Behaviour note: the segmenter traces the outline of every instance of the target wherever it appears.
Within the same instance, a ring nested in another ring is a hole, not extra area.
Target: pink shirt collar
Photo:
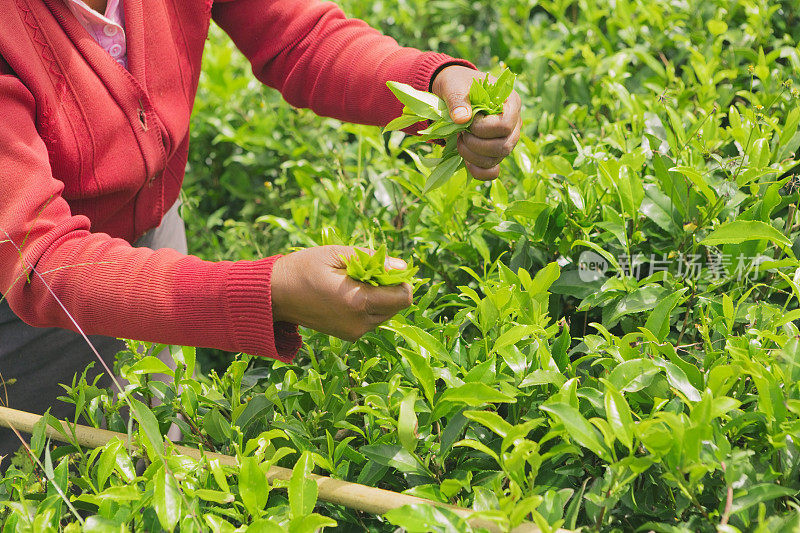
[[[127,51],[123,5],[122,0],[108,0],[105,13],[101,14],[91,8],[82,0],[65,0],[67,5],[80,23],[102,48],[123,67],[127,69]]]

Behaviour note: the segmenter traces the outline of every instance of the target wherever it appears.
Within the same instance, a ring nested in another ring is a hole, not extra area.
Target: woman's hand
[[[476,117],[469,130],[459,135],[458,144],[458,151],[464,159],[467,170],[474,177],[481,180],[491,180],[499,177],[499,163],[512,152],[520,137],[521,125],[520,111],[521,99],[514,90],[505,103],[504,112],[499,115],[480,115]],[[463,66],[453,65],[444,68],[437,74],[432,83],[431,91],[447,103],[453,122],[460,124],[466,123],[472,115],[471,107],[468,95],[473,79],[484,79],[486,74]],[[496,80],[490,76],[490,80]]]
[[[297,251],[279,258],[274,264],[271,283],[273,317],[275,322],[282,321],[299,324],[349,341],[354,341],[412,303],[412,288],[407,283],[395,286],[376,287],[353,280],[346,274],[344,262],[340,256],[348,257],[353,254],[353,248],[344,246],[320,246]],[[394,258],[386,258],[386,269],[403,269],[406,265],[404,261]]]

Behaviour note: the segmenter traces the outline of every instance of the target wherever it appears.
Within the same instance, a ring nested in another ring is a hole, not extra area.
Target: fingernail
[[[396,269],[401,270],[406,268],[407,266],[406,262],[400,259],[396,258],[387,258],[385,262],[386,268],[391,269]]]
[[[455,120],[468,120],[471,115],[469,108],[462,106],[461,107],[457,107],[453,109],[451,113],[451,117]]]

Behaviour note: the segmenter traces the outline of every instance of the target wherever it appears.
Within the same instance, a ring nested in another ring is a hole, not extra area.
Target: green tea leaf
[[[158,422],[152,410],[139,401],[134,398],[129,398],[133,412],[133,416],[139,424],[141,432],[144,434],[146,443],[152,448],[150,452],[157,456],[163,455],[163,449],[164,443]]]
[[[440,107],[441,99],[432,93],[420,91],[407,84],[392,81],[388,81],[387,85],[397,98],[401,102],[413,113],[419,116],[432,120],[436,120],[442,118]],[[409,114],[405,110],[403,114]]]
[[[417,391],[413,389],[406,394],[401,402],[398,419],[398,440],[405,449],[413,453],[416,448],[418,440],[417,433],[417,418],[415,410],[415,404],[417,397]]]
[[[405,269],[387,269],[384,262],[388,254],[385,244],[381,246],[371,254],[358,248],[354,248],[351,256],[340,255],[345,265],[346,271],[349,277],[355,280],[375,286],[382,286],[397,285],[403,283],[414,284],[414,275],[419,269],[409,263]]]
[[[714,230],[705,238],[699,243],[708,246],[713,246],[725,244],[740,244],[747,241],[756,240],[769,240],[787,246],[791,246],[792,242],[788,237],[773,227],[761,221],[745,220],[736,220],[731,222],[724,224]]]
[[[658,368],[650,359],[633,359],[624,362],[615,367],[609,374],[607,379],[613,386],[617,390],[621,392],[635,392],[649,385],[653,378],[658,372]]]
[[[433,405],[433,401],[435,390],[435,382],[433,373],[430,366],[425,358],[416,352],[399,346],[397,350],[405,359],[408,362],[412,372],[420,384],[429,403]]]
[[[257,458],[253,457],[245,457],[240,460],[239,485],[239,492],[242,502],[249,513],[256,518],[260,518],[266,505],[270,489],[268,482]]]
[[[504,393],[498,390],[494,389],[483,383],[472,382],[474,383],[467,383],[458,387],[448,389],[439,397],[439,403],[452,402],[468,405],[472,407],[484,405],[490,403],[516,403],[515,398]]]
[[[128,369],[127,372],[131,374],[152,374],[157,373],[173,376],[173,370],[169,368],[166,364],[156,357],[152,356],[145,356]]]
[[[606,417],[617,438],[630,450],[632,450],[633,442],[633,421],[629,405],[620,392],[616,390],[612,384],[603,378],[602,380],[606,387],[604,398],[604,404],[606,412]]]
[[[169,531],[173,531],[181,516],[182,500],[179,490],[172,475],[168,472],[164,466],[161,466],[154,475],[153,504],[160,523],[163,529]]]
[[[423,196],[432,190],[440,187],[450,179],[460,167],[463,163],[463,159],[460,155],[456,154],[446,158],[435,167],[428,177],[421,193]]]
[[[308,477],[313,472],[314,462],[310,452],[305,451],[294,466],[289,484],[289,500],[292,517],[296,519],[311,514],[317,501],[318,491],[317,483]]]
[[[703,196],[705,198],[709,205],[713,205],[717,198],[716,194],[709,185],[702,174],[691,167],[679,166],[669,170],[680,173],[689,179]]]
[[[410,324],[403,324],[396,321],[392,321],[381,328],[397,333],[400,335],[413,346],[424,349],[426,354],[439,360],[447,359],[449,353],[441,341],[420,327]]]
[[[325,527],[334,527],[338,524],[334,519],[317,514],[312,514],[310,515],[301,517],[297,517],[291,520],[289,524],[289,533],[316,533],[320,531]]]
[[[540,409],[551,414],[559,421],[563,424],[570,437],[578,444],[590,450],[600,457],[606,460],[610,460],[610,455],[602,443],[598,430],[591,425],[576,408],[564,403],[550,403],[552,404],[541,405]]]
[[[467,418],[483,425],[501,437],[505,437],[512,431],[513,426],[506,421],[496,413],[489,411],[466,411],[462,414]]]
[[[471,84],[468,96],[473,108],[481,105],[488,106],[492,105],[493,103],[492,99],[480,81],[476,79]]]
[[[472,533],[472,529],[464,518],[449,510],[431,505],[417,504],[410,504],[390,510],[383,516],[392,524],[409,533],[427,533],[433,531]]]
[[[771,483],[761,483],[747,488],[738,495],[734,496],[733,502],[730,513],[734,515],[760,503],[787,496],[793,496],[798,493],[796,489],[785,487]]]
[[[402,472],[411,473],[427,476],[428,472],[415,456],[410,453],[402,447],[397,445],[368,445],[360,447],[359,451],[370,460],[375,462],[381,465],[393,467]]]
[[[200,499],[211,502],[221,504],[232,504],[236,497],[230,493],[221,491],[205,489],[198,489],[193,493]]]
[[[800,120],[800,107],[794,107],[788,114],[784,125],[780,134],[778,146],[782,147],[788,144],[797,131]]]
[[[493,85],[491,95],[492,101],[497,105],[501,106],[500,110],[502,113],[502,107],[513,91],[516,79],[516,75],[509,69],[505,69]]]
[[[664,341],[669,331],[670,320],[671,312],[678,304],[688,290],[687,287],[673,293],[666,297],[662,295],[658,303],[650,314],[645,324],[645,328],[652,332],[660,342]]]
[[[404,129],[424,120],[426,119],[415,114],[405,114],[405,113],[390,122],[385,126],[384,131],[393,131],[400,130]]]

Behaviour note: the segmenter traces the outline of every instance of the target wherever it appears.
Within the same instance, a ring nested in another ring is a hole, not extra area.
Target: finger
[[[489,139],[480,138],[469,132],[465,132],[461,134],[461,139],[466,147],[472,152],[478,155],[495,158],[502,159],[509,155],[519,141],[521,134],[521,121],[519,121],[509,137]]]
[[[380,315],[369,315],[368,319],[368,323],[372,331],[381,324],[386,322],[392,318],[396,313]]]
[[[441,82],[438,86],[437,94],[445,101],[453,121],[457,124],[462,124],[468,122],[472,117],[472,107],[470,103],[468,95],[470,84],[465,81],[464,76],[460,75],[448,75],[442,70]]]
[[[496,138],[502,138],[510,136],[516,128],[520,120],[520,115],[521,101],[519,97],[516,93],[512,93],[512,95],[505,101],[503,113],[498,115],[487,115],[479,114],[472,123],[470,130],[476,136],[487,139]]]
[[[499,176],[500,170],[500,166],[498,165],[492,168],[488,169],[483,169],[465,161],[465,166],[470,175],[479,180],[484,181],[489,181],[495,179]]]
[[[366,292],[366,300],[365,311],[367,315],[374,316],[383,316],[387,315],[392,316],[401,310],[411,305],[412,301],[412,290],[410,284],[405,283],[395,286],[371,287],[365,287]]]
[[[472,164],[477,167],[485,169],[489,169],[498,165],[502,159],[501,157],[489,157],[476,153],[469,148],[461,138],[459,138],[457,144],[458,151],[465,161]]]
[[[350,258],[354,253],[353,248],[348,246],[334,245],[327,245],[326,249],[328,253],[328,258],[327,263],[331,268],[338,269],[346,269],[346,264],[345,259]],[[361,249],[364,251],[370,253],[370,251],[366,249]]]
[[[447,105],[453,122],[457,124],[462,124],[468,122],[472,116],[472,108],[468,97],[468,93],[463,90],[464,85],[448,84],[442,86],[443,95],[443,99]]]
[[[407,268],[407,264],[404,260],[397,258],[391,257],[387,257],[385,261],[385,268],[389,270],[393,269],[402,270]]]

